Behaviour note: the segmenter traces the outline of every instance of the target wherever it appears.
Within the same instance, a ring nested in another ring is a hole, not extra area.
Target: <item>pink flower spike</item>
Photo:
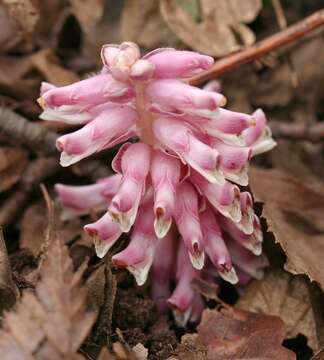
[[[227,99],[220,93],[220,84],[214,80],[200,88],[189,85],[187,78],[211,67],[213,62],[211,57],[191,51],[179,51],[168,48],[154,50],[142,57],[138,46],[130,41],[117,45],[103,45],[101,54],[103,65],[100,74],[65,87],[56,87],[47,83],[42,83],[39,104],[43,107],[42,119],[78,125],[77,130],[59,137],[56,144],[61,154],[61,166],[68,166],[97,152],[122,144],[111,164],[116,175],[89,186],[73,187],[58,184],[56,188],[62,203],[72,215],[89,212],[93,207],[95,211],[109,210],[97,221],[84,227],[93,238],[98,256],[104,256],[120,235],[133,229],[129,245],[113,257],[114,265],[129,269],[140,286],[144,283],[151,267],[151,292],[161,312],[169,302],[175,309],[175,318],[182,324],[199,319],[203,306],[202,298],[191,286],[192,280],[201,274],[196,270],[203,269],[201,276],[236,283],[238,276],[246,282],[252,276],[260,276],[266,261],[261,257],[262,245],[262,231],[260,221],[253,209],[252,195],[241,187],[248,186],[248,168],[251,157],[275,146],[263,112],[259,109],[251,115],[223,109]]]
[[[242,215],[241,209],[240,194],[240,190],[237,186],[226,181],[224,185],[220,185],[211,183],[202,177],[198,172],[192,171],[190,176],[190,180],[198,189],[214,208],[227,218],[231,219],[232,221],[237,222],[241,221]]]
[[[118,239],[122,233],[118,225],[112,219],[108,212],[94,223],[90,224],[84,226],[84,229],[93,240],[95,248],[96,253],[98,257],[103,258],[109,250],[115,243]]]
[[[109,209],[112,216],[120,225],[123,232],[128,232],[135,221],[140,201],[145,190],[145,182],[149,171],[150,163],[150,148],[147,144],[139,143],[131,144],[127,143],[121,148],[115,158],[113,164],[114,170],[123,174],[121,185],[118,191],[112,200]]]
[[[94,153],[109,147],[114,140],[120,137],[125,133],[127,133],[128,129],[135,124],[137,117],[136,111],[127,106],[120,106],[114,105],[107,108],[102,112],[92,121],[79,130],[62,136],[57,139],[57,148],[62,152],[60,162],[61,166],[69,166]]]
[[[151,177],[154,190],[154,207],[155,217],[154,224],[155,232],[158,238],[162,238],[166,235],[170,228],[172,223],[172,217],[174,212],[176,188],[180,179],[180,168],[181,164],[179,160],[166,154],[158,150],[154,152],[151,165]]]
[[[195,297],[195,293],[191,285],[192,282],[197,275],[195,270],[191,266],[188,255],[184,246],[183,243],[180,243],[177,253],[177,260],[176,283],[176,287],[171,296],[166,302],[174,309],[173,313],[176,321],[178,325],[184,327],[188,321],[190,317],[192,308],[192,303]]]
[[[154,216],[152,208],[152,201],[147,201],[141,205],[131,238],[129,245],[121,252],[113,256],[112,260],[114,264],[119,267],[126,267],[133,275],[136,281],[139,286],[143,285],[146,281],[150,269],[153,261],[156,242],[158,241],[154,233],[153,222]]]
[[[214,265],[217,269],[220,276],[225,280],[235,285],[238,281],[238,278],[234,269],[229,252],[225,244],[222,234],[221,230],[213,213],[208,207],[205,211],[200,214],[200,220],[205,243],[206,245],[206,252]]]
[[[170,297],[171,293],[170,288],[170,282],[173,276],[173,272],[174,266],[176,259],[176,252],[175,235],[173,231],[169,231],[167,235],[162,239],[157,241],[156,243],[154,260],[152,265],[151,274],[151,282],[150,289],[151,295],[153,299],[157,303],[157,307],[160,314],[166,310],[166,300]]]
[[[153,107],[160,110],[161,112],[178,114],[184,113],[203,116],[210,116],[220,106],[225,105],[226,99],[223,95],[213,92],[200,89],[186,84],[178,80],[166,79],[161,80],[156,80],[149,83],[146,88],[145,95]]]
[[[203,238],[200,226],[200,222],[198,212],[198,197],[196,192],[190,183],[185,181],[177,187],[177,200],[175,212],[175,217],[178,229],[189,252],[189,256],[192,263],[193,267],[199,270],[203,268],[205,255],[204,256],[203,243]]]
[[[157,79],[160,78],[164,79],[179,78],[187,78],[197,74],[202,71],[209,69],[213,65],[214,61],[212,57],[200,54],[195,52],[189,51],[177,51],[173,49],[160,49],[163,51],[154,51],[151,53],[146,55],[144,58],[154,65],[154,69],[153,77]]]
[[[212,148],[196,138],[192,133],[189,127],[179,121],[168,118],[159,118],[153,122],[153,131],[158,140],[168,149],[176,153],[180,158],[203,176],[210,182],[215,183],[224,184],[225,179],[222,173],[219,169],[219,160],[218,162],[219,155],[218,151]]]

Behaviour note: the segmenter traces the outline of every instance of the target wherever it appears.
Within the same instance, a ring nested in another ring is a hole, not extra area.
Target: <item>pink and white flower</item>
[[[193,290],[192,281],[196,278],[221,278],[232,283],[245,282],[251,277],[259,278],[266,261],[262,254],[262,234],[260,222],[253,209],[252,195],[244,187],[248,185],[248,166],[252,157],[276,146],[261,109],[250,115],[223,109],[227,99],[219,92],[219,84],[214,82],[201,89],[190,85],[186,79],[211,67],[214,61],[211,57],[188,51],[179,51],[169,48],[156,50],[142,57],[136,43],[126,42],[119,45],[104,45],[101,54],[103,65],[101,73],[71,85],[59,88],[43,82],[39,102],[43,109],[41,119],[83,125],[80,129],[60,137],[57,141],[62,166],[68,166],[97,152],[123,143],[113,161],[112,166],[116,174],[93,185],[76,187],[57,184],[56,189],[63,205],[78,214],[94,209],[106,212],[100,219],[84,228],[94,242],[98,257],[104,257],[122,233],[131,231],[130,242],[126,248],[111,257],[115,266],[127,268],[134,276],[138,284],[142,285],[150,274],[152,296],[157,302],[159,311],[163,311],[168,303],[172,307],[179,322],[197,321],[203,308],[202,298]]]

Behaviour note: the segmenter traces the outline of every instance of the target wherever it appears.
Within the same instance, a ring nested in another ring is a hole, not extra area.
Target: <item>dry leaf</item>
[[[15,359],[24,360],[39,359],[43,360],[54,359],[76,360],[85,358],[76,352],[89,332],[95,320],[95,314],[86,311],[86,289],[80,285],[83,269],[73,274],[72,267],[72,262],[68,254],[68,249],[62,244],[61,240],[56,233],[47,249],[46,257],[41,270],[41,279],[36,288],[35,292],[25,292],[15,310],[7,313],[4,320],[3,327],[0,331],[0,351],[2,360],[10,360]]]
[[[32,254],[37,255],[39,254],[42,245],[44,241],[44,235],[46,230],[47,224],[47,220],[44,214],[46,213],[46,209],[45,205],[43,201],[31,205],[24,213],[21,221],[20,242],[19,240],[21,248],[26,248],[30,250]],[[69,221],[62,224],[60,231],[60,235],[63,243],[66,244],[70,242],[76,238],[82,231],[81,221],[77,218],[74,219]]]
[[[181,344],[178,345],[175,352],[177,354],[168,358],[167,360],[207,360],[207,348],[202,342],[198,334],[184,334],[181,339]]]
[[[306,274],[310,279],[318,282],[322,289],[324,289],[324,269],[322,265],[324,249],[324,191],[307,187],[306,185],[282,171],[274,170],[251,169],[250,183],[256,200],[264,203],[263,214],[267,221],[269,231],[273,233],[276,241],[280,244],[287,256],[287,261],[285,268],[293,274]]]
[[[165,20],[170,27],[184,43],[193,49],[213,56],[220,57],[237,50],[244,46],[250,45],[256,40],[253,32],[244,24],[253,21],[261,10],[262,4],[261,0],[247,0],[243,1],[237,0],[200,0],[201,21],[197,22],[189,12],[187,8],[180,5],[178,0],[161,0],[160,5],[161,12]]]
[[[140,343],[139,343],[132,347],[132,351],[134,354],[137,360],[147,360],[148,358],[148,349],[144,347],[144,345]]]
[[[9,15],[14,19],[19,26],[20,30],[26,33],[30,33],[34,30],[36,25],[39,18],[39,13],[32,0],[2,0],[3,4],[7,7]]]
[[[0,230],[0,314],[2,315],[3,311],[10,308],[14,305],[19,294],[18,290],[12,278],[12,272],[9,260],[5,242],[1,227]]]
[[[124,41],[133,41],[148,49],[166,46],[176,46],[179,42],[177,37],[168,27],[162,17],[159,10],[159,0],[127,0],[124,6],[121,18],[121,33]]]
[[[81,26],[84,31],[92,27],[102,18],[104,11],[105,0],[69,0],[72,8],[72,11],[76,17],[79,21]]]
[[[0,52],[4,52],[8,50],[19,41],[21,36],[20,36],[17,24],[16,24],[10,16],[8,16],[8,9],[2,4],[0,4],[0,25],[1,29],[0,34]]]
[[[107,348],[103,348],[101,351],[97,360],[117,360],[115,356],[110,353]]]
[[[182,339],[182,343],[176,350],[177,357],[172,357],[168,360],[174,359],[185,360],[227,360],[239,359],[252,360],[270,360],[274,359],[287,360],[296,360],[295,354],[289,350],[281,346],[281,344],[285,337],[285,329],[283,321],[279,318],[274,316],[263,315],[236,309],[231,307],[227,307],[220,310],[214,310],[206,309],[203,313],[202,319],[198,329],[198,335],[187,335]]]
[[[316,334],[316,327],[307,285],[303,278],[294,277],[289,274],[282,271],[277,271],[268,274],[261,280],[252,282],[239,299],[237,306],[245,310],[272,315],[278,316],[285,322],[288,338],[293,338],[302,333],[308,340],[308,345],[314,350],[318,349],[318,344]]]
[[[22,173],[27,165],[27,156],[26,152],[21,149],[17,148],[9,147],[0,147],[0,176],[1,180],[0,185],[0,192],[3,192],[11,188],[14,184],[18,182],[21,177]]]
[[[79,80],[78,76],[73,72],[62,67],[59,63],[58,59],[51,49],[44,49],[30,56],[30,60],[32,64],[44,77],[47,81],[55,85],[60,86],[67,85],[71,83],[75,82]]]

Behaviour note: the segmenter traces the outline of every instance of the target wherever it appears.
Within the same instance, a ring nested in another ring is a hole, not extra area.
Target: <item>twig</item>
[[[284,10],[283,8],[280,0],[272,0],[272,5],[274,9],[279,27],[281,30],[286,29],[288,25]],[[298,85],[298,77],[291,57],[290,54],[285,54],[285,58],[287,62],[290,72],[292,86],[296,88]]]
[[[6,136],[10,141],[14,141],[25,145],[33,151],[40,152],[46,155],[52,155],[56,153],[55,142],[57,138],[57,134],[44,128],[40,125],[29,121],[22,116],[5,107],[0,107],[0,135]]]
[[[313,125],[308,125],[301,123],[287,123],[276,121],[270,123],[270,127],[275,138],[283,138],[291,140],[303,140],[307,141],[316,142],[324,141],[324,122],[320,122]]]
[[[314,30],[324,25],[324,10],[322,9],[291,26],[251,46],[217,61],[211,69],[196,76],[191,78],[189,81],[191,85],[198,85],[208,80],[222,75],[236,67],[243,64],[249,63],[278,48],[288,44],[304,36]]]

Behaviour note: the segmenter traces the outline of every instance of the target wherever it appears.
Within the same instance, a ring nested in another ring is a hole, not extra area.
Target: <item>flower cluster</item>
[[[134,276],[139,286],[145,283],[150,270],[152,295],[161,310],[169,303],[176,311],[181,322],[198,320],[203,306],[202,299],[191,287],[193,279],[199,277],[207,279],[220,277],[233,284],[247,281],[251,277],[259,277],[265,264],[262,253],[262,233],[259,219],[254,212],[252,195],[245,188],[248,184],[248,167],[251,157],[269,150],[275,145],[261,109],[250,115],[223,109],[227,99],[217,91],[217,84],[211,82],[203,89],[191,86],[186,79],[211,67],[214,61],[211,57],[188,51],[178,51],[169,48],[155,50],[141,58],[139,48],[134,43],[126,42],[119,45],[105,45],[102,50],[103,69],[100,74],[62,88],[43,82],[39,102],[43,108],[42,119],[83,125],[80,129],[57,139],[57,147],[61,154],[61,166],[68,166],[97,152],[123,143],[111,165],[116,174],[99,180],[94,185],[80,186],[55,185],[63,206],[81,213],[93,208],[107,211],[99,220],[83,228],[93,238],[97,255],[103,257],[123,233],[132,230],[127,248],[111,257],[115,266],[127,268]],[[171,290],[170,283],[176,284]]]

